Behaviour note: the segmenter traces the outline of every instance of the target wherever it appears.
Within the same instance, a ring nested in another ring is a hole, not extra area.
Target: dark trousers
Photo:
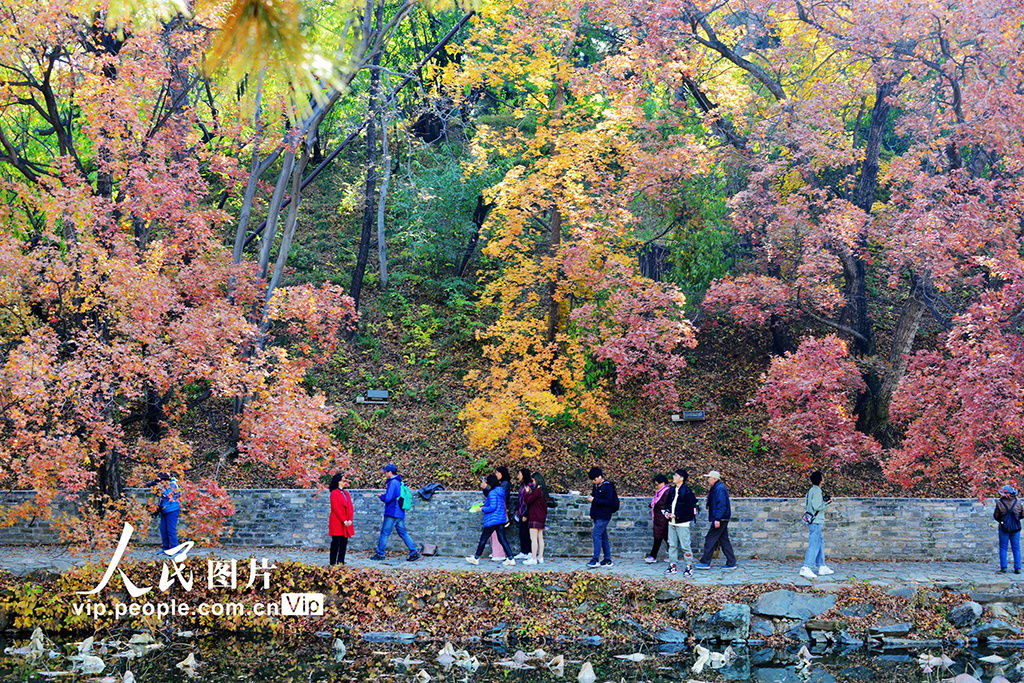
[[[664,539],[655,536],[653,543],[652,549],[648,555],[653,558],[657,559],[659,551]]]
[[[513,554],[506,538],[504,531],[504,524],[500,525],[488,526],[483,527],[478,545],[475,554],[475,558],[480,558],[483,554],[485,548],[492,534],[496,534],[498,540],[506,555],[509,559],[513,558]]]
[[[726,566],[732,566],[736,565],[736,560],[731,543],[728,536],[728,520],[720,521],[720,525],[717,529],[712,522],[705,539],[704,549],[700,561],[703,564],[710,564],[713,553],[716,547],[720,546],[723,553],[726,559]]]
[[[531,542],[528,522],[524,522],[521,518],[518,522],[518,531],[520,547],[520,552],[524,554],[531,554]]]
[[[341,564],[345,564],[345,557],[347,549],[348,537],[342,536],[331,536],[332,540],[330,550],[330,565]]]

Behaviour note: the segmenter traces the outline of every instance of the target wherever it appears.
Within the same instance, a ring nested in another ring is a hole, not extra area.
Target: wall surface
[[[836,498],[828,512],[824,531],[828,558],[859,559],[973,561],[995,555],[998,534],[992,516],[994,501],[980,502],[972,499]],[[301,489],[244,490],[229,490],[238,512],[228,521],[234,530],[221,540],[225,545],[323,547],[330,544],[327,533],[328,501],[327,493]],[[802,557],[806,542],[806,526],[801,520],[804,499],[770,498],[737,498],[732,501],[733,516],[730,533],[738,558],[791,559]],[[428,502],[416,498],[413,510],[408,513],[407,526],[416,543],[434,543],[443,555],[470,555],[479,537],[481,515],[467,511],[482,498],[478,492],[442,492]],[[592,524],[588,517],[589,504],[580,496],[556,495],[558,506],[549,512],[545,554],[549,556],[590,556]],[[641,557],[651,548],[651,518],[648,498],[621,498],[622,507],[610,526],[613,555]],[[349,546],[352,552],[368,551],[375,545],[382,513],[377,491],[353,490],[356,534]],[[0,530],[0,546],[59,542],[47,521],[36,520]],[[698,553],[708,524],[704,519],[691,529],[694,550]],[[0,507],[31,498],[30,492],[0,493]],[[390,556],[405,552],[401,541],[395,533],[389,543]],[[179,535],[187,540],[189,515],[184,510]],[[150,529],[149,538],[158,542],[155,523]],[[509,540],[517,548],[514,529]]]

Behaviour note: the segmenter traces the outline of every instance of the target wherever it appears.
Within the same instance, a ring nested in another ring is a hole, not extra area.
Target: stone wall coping
[[[994,497],[981,500],[974,498],[908,497],[833,496],[832,501],[877,502],[881,503],[918,502],[978,503],[984,504],[999,499]],[[290,493],[319,493],[324,494],[328,492],[326,488],[227,488],[227,493],[271,493],[275,492]],[[803,501],[803,496],[779,497],[753,497],[731,496],[732,500],[738,500],[754,502]],[[463,490],[459,489],[444,489],[433,494],[434,496],[450,494],[466,494],[479,493],[478,489]],[[35,492],[30,489],[13,489],[0,494],[0,502],[5,494],[30,494]],[[349,492],[363,492],[384,491],[383,487],[378,488],[349,488]],[[619,496],[623,499],[634,500],[649,500],[651,496]],[[151,489],[141,487],[125,488],[126,492],[145,492]],[[578,497],[567,493],[553,493],[557,496]],[[582,488],[579,497],[585,497],[588,492]],[[414,494],[418,489],[412,488]]]

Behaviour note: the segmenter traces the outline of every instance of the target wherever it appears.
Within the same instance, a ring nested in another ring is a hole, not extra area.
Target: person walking
[[[515,508],[515,521],[518,531],[520,551],[513,559],[520,560],[526,560],[532,557],[531,552],[531,537],[527,514],[526,495],[529,487],[534,482],[530,470],[522,467],[517,474],[518,491]]]
[[[528,488],[525,499],[527,509],[526,516],[530,537],[531,557],[523,562],[528,565],[544,564],[544,539],[543,534],[546,523],[549,497],[542,473],[534,473]]]
[[[667,521],[668,525],[667,535],[669,547],[669,565],[665,574],[676,574],[678,570],[678,563],[681,549],[685,562],[684,577],[693,577],[693,556],[690,535],[690,523],[696,519],[697,509],[697,499],[687,484],[688,474],[685,469],[677,469],[673,475],[673,483],[672,492],[667,496],[669,500]]]
[[[407,561],[413,561],[420,560],[421,556],[406,529],[405,522],[405,511],[402,506],[402,495],[403,483],[395,464],[386,464],[381,471],[385,476],[386,490],[379,498],[385,505],[383,521],[375,553],[371,559],[382,562],[385,558],[386,545],[393,530],[397,531],[409,550]]]
[[[339,472],[334,475],[330,481],[329,486],[330,505],[329,532],[332,540],[330,548],[329,565],[340,564],[344,566],[348,540],[354,533],[354,508],[351,496],[347,490],[349,483],[346,476]]]
[[[823,494],[820,485],[824,476],[821,471],[815,471],[810,474],[811,486],[806,495],[804,519],[808,525],[808,546],[806,551],[804,564],[799,573],[800,576],[808,580],[835,573],[825,563],[823,532],[823,526],[826,509],[830,502]]]
[[[494,472],[504,493],[507,508],[511,490],[510,473],[506,466],[500,466],[495,468]],[[490,539],[491,547],[491,561],[497,562],[507,560],[511,555],[507,556],[496,534],[492,534]],[[508,508],[506,510],[506,517],[508,517]],[[509,524],[506,520],[506,526]]]
[[[492,534],[496,536],[504,552],[506,558],[503,562],[503,566],[515,566],[516,562],[512,557],[511,550],[505,537],[504,528],[508,520],[505,498],[505,490],[500,486],[500,482],[496,474],[492,473],[481,483],[481,488],[484,492],[485,502],[482,508],[483,517],[481,534],[475,554],[466,558],[467,563],[478,565],[481,557]]]
[[[709,488],[706,501],[709,520],[709,529],[706,536],[702,556],[695,568],[699,570],[709,570],[712,557],[716,547],[720,547],[726,559],[725,570],[732,570],[737,568],[736,560],[728,534],[728,526],[731,516],[731,506],[729,494],[718,471],[712,470],[706,475]]]
[[[668,541],[668,521],[666,495],[671,489],[667,477],[663,474],[659,474],[654,477],[655,492],[651,502],[653,541],[652,549],[645,558],[645,562],[649,564],[656,563],[661,544]]]
[[[161,540],[161,549],[159,553],[171,556],[178,545],[177,527],[181,511],[181,489],[175,476],[166,472],[160,472],[157,478],[147,483],[147,487],[155,488],[158,499],[155,506],[160,518],[159,525]]]
[[[1015,574],[1021,574],[1021,553],[1020,546],[1021,520],[1024,515],[1024,508],[1018,498],[1018,491],[1012,485],[1005,485],[999,490],[1000,498],[996,503],[993,517],[998,523],[1000,573],[1006,573],[1008,564],[1007,550],[1009,546],[1012,550]]]
[[[608,529],[612,515],[619,510],[619,500],[613,483],[604,478],[601,468],[592,466],[587,475],[593,483],[591,495],[586,498],[591,503],[590,516],[594,525],[592,533],[593,549],[593,555],[591,561],[587,564],[587,568],[606,567],[613,567]],[[603,549],[604,559],[599,560]]]

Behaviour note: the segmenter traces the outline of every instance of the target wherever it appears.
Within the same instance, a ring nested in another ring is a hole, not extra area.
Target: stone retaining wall
[[[992,516],[994,501],[981,502],[969,499],[837,498],[830,507],[825,527],[826,555],[834,559],[975,561],[993,557],[997,546],[997,531]],[[324,547],[330,543],[327,533],[328,498],[325,492],[301,489],[229,490],[238,512],[228,521],[234,530],[221,540],[226,545]],[[806,526],[802,523],[803,498],[734,498],[730,533],[738,558],[789,559],[802,557],[806,542]],[[482,499],[478,492],[441,492],[428,502],[417,498],[406,524],[416,543],[435,543],[443,555],[471,554],[479,537],[481,515],[468,512],[469,507]],[[556,495],[558,506],[549,512],[545,554],[549,556],[589,556],[591,551],[591,523],[588,517],[589,505],[582,496]],[[610,526],[613,555],[637,557],[651,549],[651,522],[649,498],[621,498],[622,507]],[[376,541],[382,510],[376,490],[353,490],[356,533],[349,546],[354,553],[371,549]],[[0,546],[58,542],[48,522],[36,520],[0,530]],[[0,507],[28,499],[31,492],[0,493]],[[698,553],[708,522],[700,521],[692,529],[693,548]],[[404,548],[396,533],[388,544],[393,556]],[[180,534],[187,539],[188,510],[183,514]],[[150,540],[159,540],[155,523],[149,531]],[[514,529],[509,540],[517,548]]]

